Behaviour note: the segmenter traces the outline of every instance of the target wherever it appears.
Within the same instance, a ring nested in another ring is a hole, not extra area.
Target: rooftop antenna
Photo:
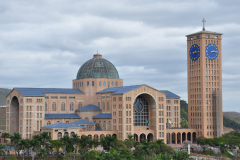
[[[202,23],[203,21],[203,31],[205,31],[205,22],[206,22],[204,18],[203,17]]]

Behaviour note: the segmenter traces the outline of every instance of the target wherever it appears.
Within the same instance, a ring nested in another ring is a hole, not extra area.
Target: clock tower
[[[203,136],[209,138],[218,137],[222,135],[223,131],[223,125],[222,102],[222,48],[221,46],[222,34],[216,32],[206,31],[204,23],[206,22],[203,18],[203,30],[192,34],[187,35],[187,58],[188,92],[188,116],[189,128],[197,129],[197,137]]]

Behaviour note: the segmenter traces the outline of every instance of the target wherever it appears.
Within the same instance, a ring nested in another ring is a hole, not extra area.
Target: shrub
[[[10,157],[5,158],[5,160],[17,160],[17,158],[13,156],[8,156]]]

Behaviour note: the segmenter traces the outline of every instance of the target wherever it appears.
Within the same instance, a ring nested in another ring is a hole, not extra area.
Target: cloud
[[[163,1],[153,0],[146,1],[140,0],[124,1],[90,1],[58,0],[46,1],[48,0],[36,1],[26,0],[20,1],[0,1],[0,51],[0,77],[1,75],[0,83],[2,88],[25,87],[52,87],[71,88],[73,79],[75,79],[77,72],[81,65],[93,56],[98,49],[104,58],[110,61],[117,67],[120,76],[124,81],[124,85],[145,84],[158,89],[165,89],[170,90],[187,100],[187,58],[186,35],[202,30],[202,18],[206,18],[206,30],[223,33],[222,43],[223,57],[222,61],[223,65],[223,102],[224,110],[231,110],[240,111],[236,106],[240,87],[239,80],[240,56],[238,52],[240,48],[238,42],[240,35],[239,27],[240,23],[239,14],[239,1],[209,0],[196,1],[184,0]],[[230,94],[234,92],[234,96]]]

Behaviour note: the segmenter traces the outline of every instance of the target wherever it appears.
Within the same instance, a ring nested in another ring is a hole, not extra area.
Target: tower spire
[[[202,23],[203,21],[203,31],[205,31],[205,22],[206,22],[204,18],[203,17]]]

